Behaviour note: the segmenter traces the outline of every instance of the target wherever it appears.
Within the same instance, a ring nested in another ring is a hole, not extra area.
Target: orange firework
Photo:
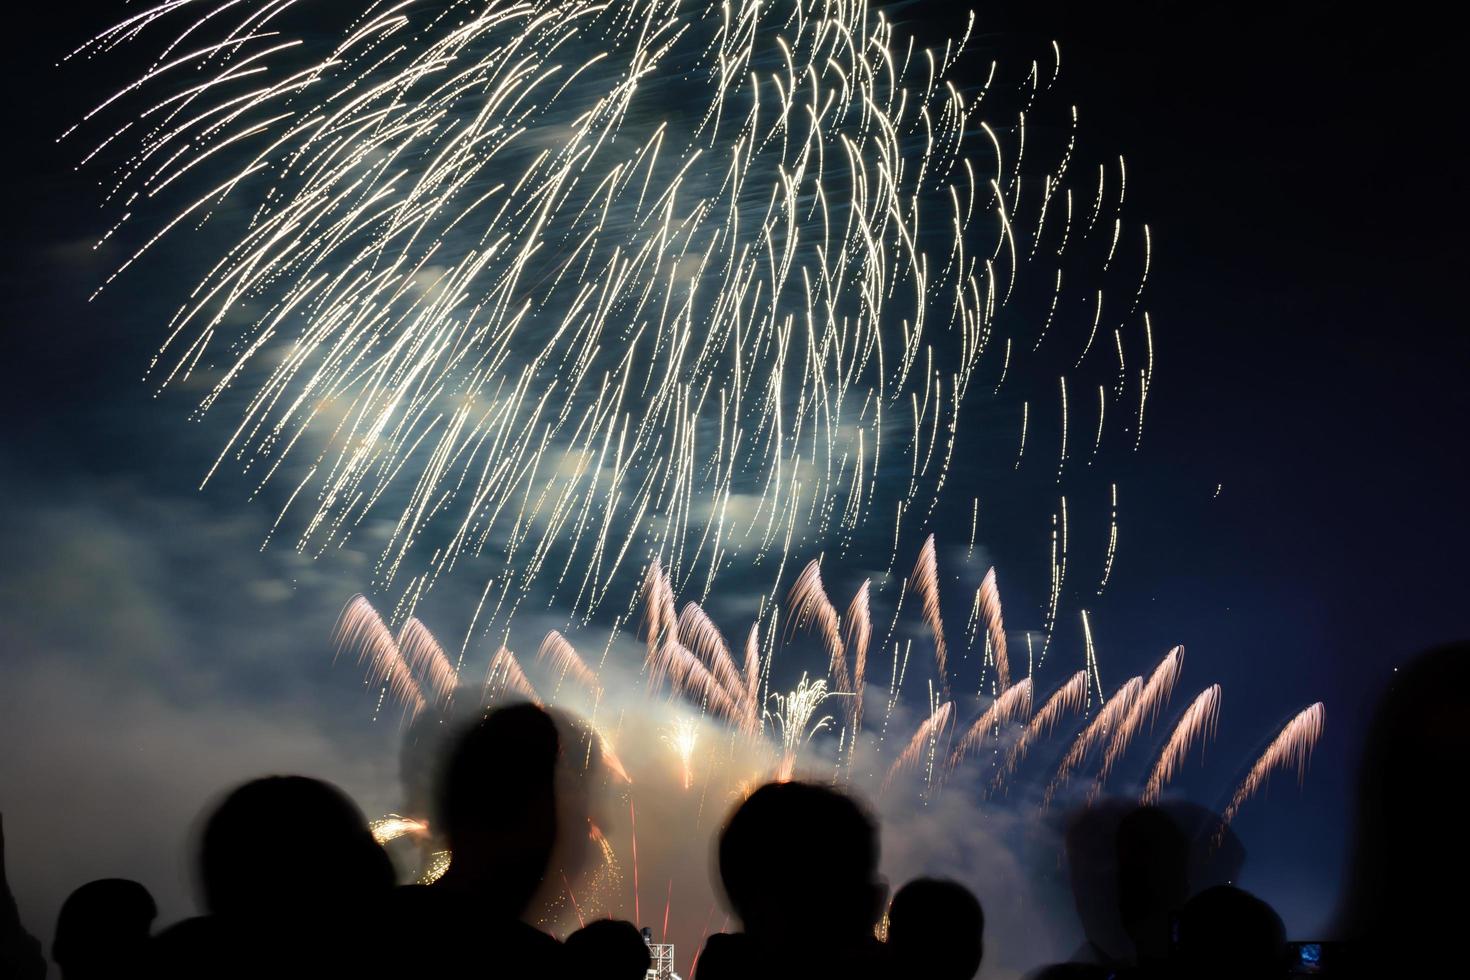
[[[995,568],[991,567],[987,572],[977,592],[976,603],[986,619],[987,629],[995,661],[999,690],[1002,694],[1010,685],[1010,670],[1001,603]]]
[[[821,633],[829,655],[829,675],[838,689],[845,691],[851,689],[839,618],[827,594],[821,578],[819,561],[813,560],[801,572],[789,593],[789,601],[792,607],[793,629],[812,626]]]
[[[1222,818],[1221,832],[1233,820],[1242,805],[1265,785],[1271,772],[1278,768],[1296,767],[1299,781],[1303,780],[1311,754],[1322,734],[1325,720],[1325,707],[1320,701],[1303,710],[1285,726],[1257,761],[1236,791]]]
[[[1192,746],[1198,741],[1202,744],[1204,740],[1213,737],[1218,721],[1221,688],[1219,684],[1213,684],[1200,693],[1186,710],[1174,729],[1151,773],[1139,802],[1146,805],[1154,803],[1159,799],[1163,788],[1174,776]]]
[[[1077,736],[1045,792],[1042,804],[1043,808],[1049,805],[1056,792],[1069,778],[1071,774],[1082,762],[1090,751],[1118,725],[1123,721],[1142,690],[1144,682],[1140,675],[1128,680],[1101,709],[1091,723]]]
[[[602,690],[597,674],[583,661],[569,641],[558,630],[552,630],[547,633],[538,651],[537,660],[545,660],[562,676],[571,676],[597,698],[601,698]]]
[[[980,745],[987,733],[1023,716],[1029,708],[1033,680],[1027,677],[995,699],[961,739],[951,755],[948,766],[952,770],[957,767],[967,755]]]
[[[485,692],[488,698],[492,693],[497,696],[510,690],[538,705],[542,704],[540,697],[524,672],[514,654],[502,645],[491,660],[485,684]]]
[[[396,641],[402,656],[419,677],[428,681],[438,699],[448,699],[457,685],[458,676],[439,643],[423,623],[411,616],[401,627]]]
[[[953,710],[953,702],[947,701],[931,711],[930,715],[920,725],[904,750],[895,760],[888,770],[880,789],[880,793],[886,792],[894,778],[900,773],[917,765],[924,753],[926,747],[935,744],[948,726]]]
[[[926,537],[910,580],[911,587],[921,598],[923,615],[934,636],[936,665],[942,694],[947,700],[949,693],[949,685],[947,665],[947,650],[941,616],[939,594],[939,579],[934,535]]]

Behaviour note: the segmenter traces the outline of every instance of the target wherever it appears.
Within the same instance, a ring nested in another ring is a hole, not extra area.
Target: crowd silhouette
[[[433,808],[454,859],[433,884],[397,885],[391,861],[356,804],[325,782],[301,776],[270,776],[238,786],[210,810],[199,834],[194,863],[204,913],[155,932],[155,901],[138,882],[110,878],[83,884],[65,901],[58,918],[49,959],[64,980],[130,977],[552,977],[639,980],[651,972],[649,934],[628,921],[594,920],[560,941],[529,922],[553,868],[575,870],[584,859],[590,806],[586,774],[600,764],[598,742],[578,720],[529,704],[498,707],[447,740],[436,773]],[[1232,884],[1244,852],[1212,813],[1185,805],[1139,806],[1102,800],[1079,811],[1066,829],[1066,862],[1085,942],[1069,960],[1034,972],[1035,980],[1271,980],[1309,974],[1357,978],[1446,976],[1460,907],[1434,886],[1465,881],[1466,852],[1458,843],[1457,810],[1429,805],[1424,794],[1466,750],[1470,644],[1434,650],[1397,675],[1370,727],[1359,785],[1357,840],[1336,942],[1289,944],[1281,918],[1267,903]],[[860,801],[831,787],[792,780],[758,787],[727,818],[716,843],[716,882],[738,929],[709,936],[699,953],[695,980],[816,977],[968,979],[981,972],[985,916],[976,895],[958,881],[920,877],[892,895],[880,874],[880,827]],[[48,956],[24,925],[5,872],[5,836],[0,817],[0,980],[36,980],[47,975]],[[802,886],[793,888],[788,870],[800,865]]]

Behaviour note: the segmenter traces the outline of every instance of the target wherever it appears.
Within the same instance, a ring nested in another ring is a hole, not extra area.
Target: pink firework
[[[1025,678],[996,698],[959,741],[950,758],[949,767],[953,770],[982,743],[987,734],[1012,721],[1024,716],[1030,706],[1032,678]]]
[[[347,603],[339,617],[334,633],[335,645],[339,654],[344,649],[356,647],[358,664],[368,662],[368,682],[375,686],[382,686],[387,693],[406,706],[411,716],[415,716],[427,705],[412,671],[405,662],[391,632],[367,599],[359,594]]]
[[[745,681],[733,660],[728,646],[722,634],[713,622],[697,603],[691,602],[686,604],[678,620],[678,636],[680,641],[711,671],[733,701],[743,704],[746,693]]]
[[[537,660],[545,660],[561,677],[570,676],[597,698],[601,697],[602,689],[598,676],[580,657],[570,642],[558,630],[550,630],[539,647]]]
[[[1221,689],[1219,684],[1213,684],[1200,693],[1180,718],[1153,768],[1140,799],[1141,803],[1147,805],[1157,802],[1165,785],[1174,777],[1195,742],[1201,743],[1214,736],[1218,720]]]
[[[923,757],[926,748],[936,744],[949,724],[953,711],[953,702],[947,701],[933,710],[930,714],[920,725],[904,750],[891,765],[880,788],[880,793],[886,792],[892,781],[898,774],[916,766]]]
[[[1144,682],[1140,675],[1128,680],[1101,709],[1091,723],[1077,736],[1044,794],[1042,806],[1047,807],[1060,787],[1066,783],[1072,773],[1083,761],[1089,752],[1113,731],[1123,721],[1142,691]]]
[[[746,642],[744,671],[745,689],[745,716],[743,726],[744,733],[752,738],[758,733],[760,724],[760,699],[759,695],[761,667],[758,638],[759,623],[752,623]]]
[[[1170,698],[1182,668],[1183,646],[1175,646],[1161,661],[1124,717],[1113,729],[1094,788],[1094,794],[1100,791],[1103,784],[1142,726],[1146,718],[1151,726],[1160,711]]]
[[[846,619],[846,644],[854,650],[853,696],[850,712],[849,730],[855,734],[860,731],[861,726],[867,655],[872,633],[870,603],[870,582],[865,580],[856,593],[848,607]]]
[[[936,667],[942,694],[947,700],[949,692],[949,685],[947,665],[947,651],[941,615],[939,593],[939,578],[934,535],[926,537],[910,580],[910,587],[921,597],[923,615],[934,636]]]
[[[1025,756],[1031,744],[1037,739],[1050,733],[1064,713],[1079,711],[1084,701],[1088,683],[1088,673],[1085,669],[1079,671],[1058,689],[1052,695],[1026,726],[1011,749],[1005,765],[992,784],[992,789],[997,788]]]
[[[1299,782],[1303,780],[1312,753],[1323,732],[1325,720],[1325,707],[1320,701],[1303,710],[1285,726],[1257,761],[1236,791],[1222,818],[1222,829],[1232,821],[1241,807],[1248,799],[1265,786],[1272,771],[1279,768],[1296,768]]]
[[[999,691],[1003,693],[1010,685],[1010,672],[1002,609],[995,568],[991,567],[987,572],[977,592],[976,601],[985,619],[996,666]]]
[[[438,700],[448,700],[457,685],[458,676],[439,643],[425,625],[418,618],[410,617],[401,627],[396,641],[403,658],[418,676],[428,682]]]
[[[850,690],[850,681],[838,615],[827,594],[821,576],[819,561],[813,560],[803,569],[790,591],[788,599],[792,609],[793,628],[814,628],[821,634],[829,656],[829,674],[837,690]]]
[[[514,654],[502,645],[491,660],[485,684],[485,693],[487,698],[501,695],[507,692],[512,692],[538,705],[542,705],[542,700],[525,674]]]

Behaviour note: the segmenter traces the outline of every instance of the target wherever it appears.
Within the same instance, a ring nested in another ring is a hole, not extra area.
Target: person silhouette
[[[597,977],[606,980],[644,980],[650,968],[652,960],[649,946],[637,927],[626,921],[605,919],[589,923],[568,936],[565,942],[568,960],[569,975],[581,978]]]
[[[96,978],[130,977],[142,974],[153,920],[157,917],[157,907],[149,891],[138,882],[125,879],[101,879],[79,886],[64,902],[59,913],[52,945],[52,958],[60,969],[63,980],[92,980]]]
[[[453,740],[439,774],[435,821],[452,855],[446,872],[434,883],[396,888],[387,913],[396,931],[381,962],[393,965],[389,972],[449,977],[474,976],[566,976],[567,958],[563,944],[521,920],[541,886],[557,842],[559,827],[556,790],[561,741],[553,717],[535,705],[523,703],[496,708]]]
[[[895,971],[904,975],[945,980],[971,980],[979,970],[983,955],[984,916],[980,902],[970,890],[958,882],[946,879],[918,878],[899,888],[889,907],[887,941]]]
[[[1170,921],[1192,892],[1236,878],[1244,861],[1244,852],[1236,835],[1220,828],[1220,817],[1200,806],[1179,802],[1143,807],[1130,800],[1104,799],[1083,808],[1070,817],[1065,834],[1067,867],[1075,905],[1086,939],[1067,964],[1055,964],[1031,974],[1032,980],[1084,980],[1118,975],[1149,976],[1165,972],[1171,944]]]
[[[339,790],[322,781],[300,776],[273,776],[250,781],[230,793],[207,817],[199,844],[198,877],[206,915],[186,920],[163,932],[152,944],[152,970],[160,977],[326,976],[362,973],[374,963],[369,948],[371,914],[376,914],[393,887],[393,868],[356,805]]]
[[[717,841],[717,869],[726,902],[743,927],[743,933],[711,935],[700,955],[696,980],[725,980],[732,977],[810,977],[878,978],[890,976],[887,950],[874,935],[888,889],[877,873],[880,848],[878,830],[872,818],[853,799],[826,786],[798,782],[770,783],[756,790],[728,819]]]
[[[0,976],[9,980],[38,980],[44,977],[47,969],[40,942],[26,931],[20,918],[18,907],[10,888],[5,858],[5,842],[3,814],[0,814]]]
[[[1177,915],[1172,975],[1197,980],[1276,980],[1285,976],[1286,937],[1283,922],[1277,913],[1264,901],[1234,886],[1220,885],[1205,890],[1187,901]]]
[[[1463,809],[1445,798],[1470,749],[1470,642],[1434,648],[1396,671],[1369,724],[1358,778],[1356,838],[1336,930],[1350,945],[1344,971],[1353,977],[1448,976],[1461,972],[1453,938],[1462,926],[1463,903],[1444,898],[1446,888],[1455,888],[1470,876],[1470,860],[1463,845]]]
[[[1115,844],[1117,855],[1117,904],[1119,919],[1132,945],[1134,963],[1143,971],[1157,971],[1170,956],[1172,919],[1189,897],[1189,840],[1174,818],[1159,807],[1143,806],[1126,813],[1118,825]]]

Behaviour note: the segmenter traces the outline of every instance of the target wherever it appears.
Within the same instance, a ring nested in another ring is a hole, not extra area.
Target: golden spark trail
[[[953,770],[980,745],[988,733],[1016,719],[1023,717],[1029,709],[1032,679],[1028,677],[1023,679],[994,700],[959,741],[949,760],[949,768]]]
[[[1262,754],[1235,792],[1222,817],[1221,833],[1235,817],[1243,804],[1266,784],[1272,771],[1279,768],[1296,768],[1299,782],[1305,779],[1306,769],[1313,751],[1322,734],[1325,720],[1325,707],[1320,701],[1304,709],[1286,725]]]
[[[1157,802],[1164,787],[1178,771],[1189,751],[1197,741],[1202,747],[1204,742],[1213,737],[1218,723],[1221,689],[1219,684],[1214,684],[1201,692],[1184,712],[1171,734],[1151,772],[1140,798],[1140,804],[1149,805]]]
[[[940,608],[938,572],[935,539],[931,533],[925,540],[910,580],[911,588],[921,597],[923,616],[931,631],[934,640],[936,669],[942,700],[949,701],[949,686],[947,660],[947,650]]]

